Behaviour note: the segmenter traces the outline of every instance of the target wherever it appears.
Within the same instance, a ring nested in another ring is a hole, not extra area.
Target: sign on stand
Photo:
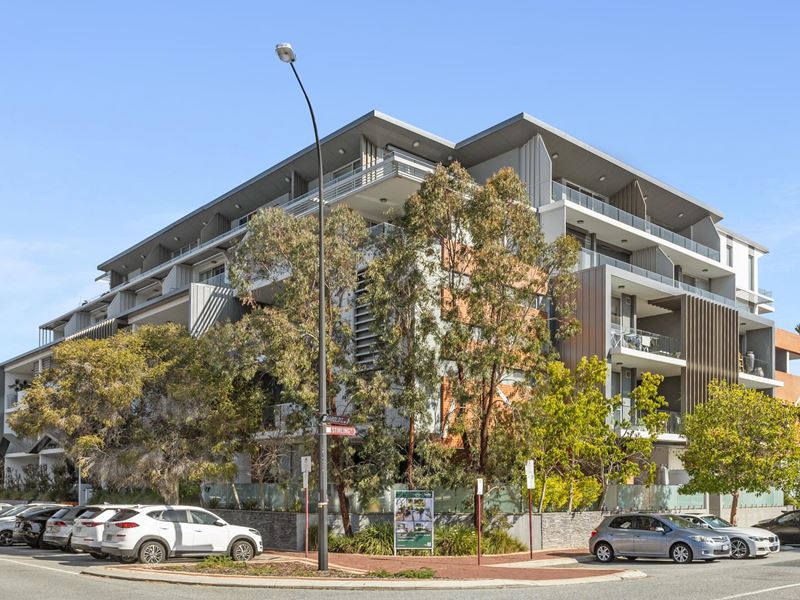
[[[533,557],[533,530],[532,507],[532,494],[535,487],[535,466],[533,460],[528,460],[525,467],[526,479],[526,485],[528,492],[529,532],[529,555],[532,561]]]
[[[394,552],[396,556],[398,550],[429,550],[433,555],[434,549],[434,492],[429,490],[395,490],[394,495],[393,507],[394,517]]]
[[[303,479],[303,485],[305,500],[305,516],[304,539],[304,543],[305,557],[308,558],[309,548],[309,476],[312,466],[311,456],[301,456],[301,468]]]

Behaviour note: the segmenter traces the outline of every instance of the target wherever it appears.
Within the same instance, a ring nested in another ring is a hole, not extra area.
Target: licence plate
[[[722,550],[725,551],[729,550],[729,546],[728,544],[724,544],[722,547]]]

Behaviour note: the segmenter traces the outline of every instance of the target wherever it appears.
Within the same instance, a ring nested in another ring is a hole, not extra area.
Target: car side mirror
[[[215,526],[222,527],[227,525],[227,523],[225,521],[221,520],[216,520],[214,523]]]
[[[657,526],[655,529],[656,532],[659,532],[663,534],[666,532],[664,528],[660,526]]]

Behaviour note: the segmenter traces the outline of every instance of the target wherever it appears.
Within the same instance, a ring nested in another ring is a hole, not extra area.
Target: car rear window
[[[64,516],[71,509],[66,508],[62,508],[53,514],[51,518],[58,518]]]
[[[139,512],[131,509],[121,509],[119,512],[109,519],[109,522],[117,522],[124,521],[133,517],[139,514]]]
[[[100,514],[103,510],[102,508],[92,507],[84,512],[81,516],[82,519],[90,519]]]

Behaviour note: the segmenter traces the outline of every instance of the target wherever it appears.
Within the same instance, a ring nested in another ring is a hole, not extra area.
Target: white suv
[[[115,505],[105,504],[92,506],[78,518],[73,523],[71,546],[76,550],[87,552],[93,557],[100,560],[109,558],[107,554],[103,553],[101,549],[103,525],[121,510],[129,507],[132,505]]]
[[[188,556],[227,555],[237,561],[247,561],[263,551],[261,534],[256,529],[231,525],[212,513],[198,507],[162,505],[158,506],[136,507],[121,511],[104,525],[102,552],[118,558],[124,562],[160,563],[171,557]]]

